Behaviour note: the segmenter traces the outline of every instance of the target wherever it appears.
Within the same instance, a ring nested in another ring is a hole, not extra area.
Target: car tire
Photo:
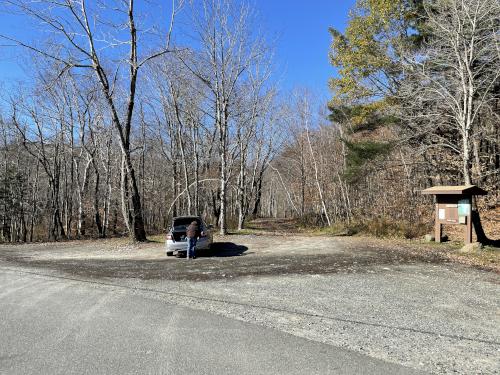
[[[167,251],[166,254],[168,256],[173,256],[174,255],[174,251]]]

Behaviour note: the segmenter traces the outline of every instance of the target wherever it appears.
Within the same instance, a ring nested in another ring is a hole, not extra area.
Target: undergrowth
[[[334,223],[330,226],[325,226],[318,228],[308,227],[315,233],[329,235],[341,235],[350,236],[358,234],[368,235],[385,238],[384,237],[412,239],[422,237],[431,230],[427,224],[418,223],[414,223],[406,221],[392,221],[381,218],[373,218],[375,219],[362,220],[350,223],[342,222],[338,222]]]

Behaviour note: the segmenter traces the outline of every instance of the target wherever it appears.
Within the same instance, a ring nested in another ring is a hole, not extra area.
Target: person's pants
[[[187,257],[190,258],[195,256],[195,248],[197,241],[197,239],[195,238],[187,238]]]

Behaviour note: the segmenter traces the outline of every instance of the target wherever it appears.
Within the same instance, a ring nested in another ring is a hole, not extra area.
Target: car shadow
[[[214,242],[209,250],[199,250],[195,253],[197,257],[226,257],[243,256],[248,249],[248,246],[239,245],[232,242]]]

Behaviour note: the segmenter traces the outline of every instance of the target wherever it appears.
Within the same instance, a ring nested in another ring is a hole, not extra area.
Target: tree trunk
[[[238,192],[237,196],[238,216],[238,231],[242,231],[247,212],[246,201],[247,200],[245,187],[246,183],[246,170],[245,166],[246,162],[246,149],[243,145],[243,140],[239,136],[240,150],[240,164],[238,180]]]
[[[227,124],[229,114],[227,105],[224,103],[222,107],[218,108],[222,110],[217,111],[218,122],[219,126],[220,138],[220,157],[221,163],[220,186],[220,204],[219,217],[220,235],[227,235],[226,221],[227,207],[226,208],[227,199],[226,195],[227,179],[227,132],[228,122]]]
[[[129,203],[129,186],[126,165],[125,155],[122,152],[122,157],[120,173],[121,177],[120,182],[121,203],[122,213],[125,225],[130,235],[131,232],[131,221]]]
[[[470,148],[469,135],[467,131],[465,131],[463,135],[463,176],[465,185],[471,185],[471,178],[470,163],[471,155]]]
[[[99,188],[100,176],[99,171],[97,165],[94,164],[95,177],[94,198],[94,209],[95,223],[97,227],[98,233],[101,238],[103,237],[103,227],[100,214],[99,207]]]
[[[146,241],[146,235],[142,213],[141,200],[134,169],[132,163],[131,158],[129,153],[126,153],[125,156],[126,167],[128,174],[130,178],[130,183],[132,190],[131,201],[132,199],[132,210],[131,214],[132,218],[132,223],[133,232],[129,234],[131,234],[131,239],[134,241]]]

